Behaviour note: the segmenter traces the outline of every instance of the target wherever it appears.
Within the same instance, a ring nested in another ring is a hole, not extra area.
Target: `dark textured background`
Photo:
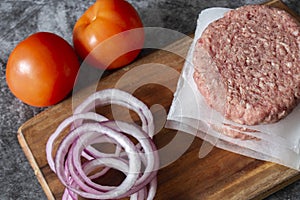
[[[6,84],[5,75],[6,62],[10,53],[17,44],[26,37],[31,34],[38,31],[48,31],[53,32],[61,36],[71,43],[72,35],[72,29],[76,21],[89,6],[94,3],[94,0],[89,0],[85,1],[75,0],[70,1],[64,0],[0,0],[0,74],[0,180],[0,200],[33,199],[46,199],[45,195],[36,179],[32,170],[17,141],[16,133],[19,126],[27,120],[42,111],[44,109],[34,108],[26,105],[15,98],[10,92]],[[169,28],[187,34],[192,33],[195,28],[198,13],[204,8],[216,6],[229,7],[234,8],[246,4],[261,3],[265,0],[239,0],[235,1],[229,0],[129,0],[139,12],[143,21],[145,26]],[[270,196],[268,200],[291,199],[300,199],[300,181],[299,181]],[[300,14],[300,0],[283,0],[288,6]]]

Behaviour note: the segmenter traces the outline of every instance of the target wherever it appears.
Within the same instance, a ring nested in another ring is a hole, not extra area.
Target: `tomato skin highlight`
[[[105,69],[114,69],[122,67],[134,60],[140,52],[144,44],[144,31],[142,22],[136,10],[131,4],[124,0],[98,0],[89,8],[86,11],[77,21],[73,30],[73,41],[74,47],[77,53],[82,59],[86,59],[88,63],[98,68]],[[119,37],[113,37],[117,35]]]
[[[11,53],[8,59],[6,70],[6,81],[9,88],[16,97],[25,103],[32,106],[41,107],[50,106],[55,104],[64,99],[70,92],[73,88],[80,65],[77,55],[71,46],[62,38],[55,34],[46,32],[39,32],[31,35],[19,43]]]

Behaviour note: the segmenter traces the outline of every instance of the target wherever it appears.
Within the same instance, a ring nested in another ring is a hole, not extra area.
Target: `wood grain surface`
[[[261,199],[267,196],[300,178],[300,172],[273,163],[261,161],[235,154],[215,147],[203,158],[199,158],[199,150],[203,142],[200,138],[194,138],[187,134],[164,128],[163,127],[169,109],[180,72],[184,63],[184,58],[193,39],[186,37],[170,45],[164,50],[159,50],[139,59],[130,65],[107,76],[98,83],[78,92],[61,103],[39,114],[22,125],[18,131],[18,139],[40,183],[49,199],[61,199],[64,188],[49,167],[46,160],[45,147],[48,138],[62,120],[72,115],[73,108],[78,104],[96,88],[98,90],[116,87],[132,93],[147,104],[152,110],[158,127],[154,140],[158,148],[162,148],[176,136],[192,141],[185,152],[177,159],[159,170],[158,175],[158,189],[155,199],[164,200],[175,199],[179,200],[200,199]],[[284,9],[300,19],[280,1],[275,0],[265,3],[270,5]],[[108,116],[113,115],[108,108],[103,108],[100,112]],[[125,111],[120,110],[120,119]],[[136,85],[143,85],[135,90]],[[137,76],[126,76],[134,73]]]

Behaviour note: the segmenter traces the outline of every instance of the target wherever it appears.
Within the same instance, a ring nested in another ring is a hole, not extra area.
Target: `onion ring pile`
[[[46,147],[47,160],[50,167],[56,174],[59,179],[66,188],[63,195],[63,200],[77,200],[79,196],[90,199],[119,199],[128,197],[132,200],[141,200],[145,199],[150,200],[154,198],[157,186],[157,181],[156,177],[159,166],[159,158],[157,150],[152,138],[154,134],[154,126],[152,113],[145,104],[130,94],[117,89],[107,89],[95,93],[89,97],[81,104],[76,108],[73,115],[63,121],[49,138]],[[115,104],[123,106],[137,113],[142,123],[141,127],[133,123],[110,120],[103,116],[97,113],[92,111],[95,107],[108,105],[109,104]],[[101,178],[110,168],[120,171],[126,176],[120,185],[116,186],[108,186],[99,184],[92,180]],[[115,148],[113,153],[102,152],[92,145],[100,145],[103,143],[109,143],[114,144]],[[60,143],[53,158],[54,143],[67,127],[71,127],[69,132]],[[136,140],[137,144],[132,141],[132,137]]]

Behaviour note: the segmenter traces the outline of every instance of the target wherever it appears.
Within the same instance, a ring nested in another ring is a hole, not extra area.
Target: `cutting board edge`
[[[21,147],[31,166],[37,179],[45,193],[45,194],[49,200],[55,200],[55,199],[54,195],[49,187],[45,178],[34,157],[29,146],[28,145],[26,140],[22,132],[23,127],[26,126],[27,123],[25,123],[18,129],[17,134],[18,141]]]
[[[269,5],[271,5],[275,3],[279,3],[277,2],[283,3],[282,0],[272,0],[268,1],[262,4]]]
[[[268,2],[262,4],[266,5],[272,5],[281,4],[279,5],[288,10],[289,14],[293,16],[296,20],[300,21],[300,17],[294,10],[288,9],[288,6],[281,0],[269,0],[271,1],[266,1]]]
[[[279,184],[273,186],[266,190],[261,192],[260,194],[250,200],[262,200],[284,188],[289,185],[299,180],[300,180],[300,172],[294,174],[289,177],[285,177],[287,178],[282,182]]]

